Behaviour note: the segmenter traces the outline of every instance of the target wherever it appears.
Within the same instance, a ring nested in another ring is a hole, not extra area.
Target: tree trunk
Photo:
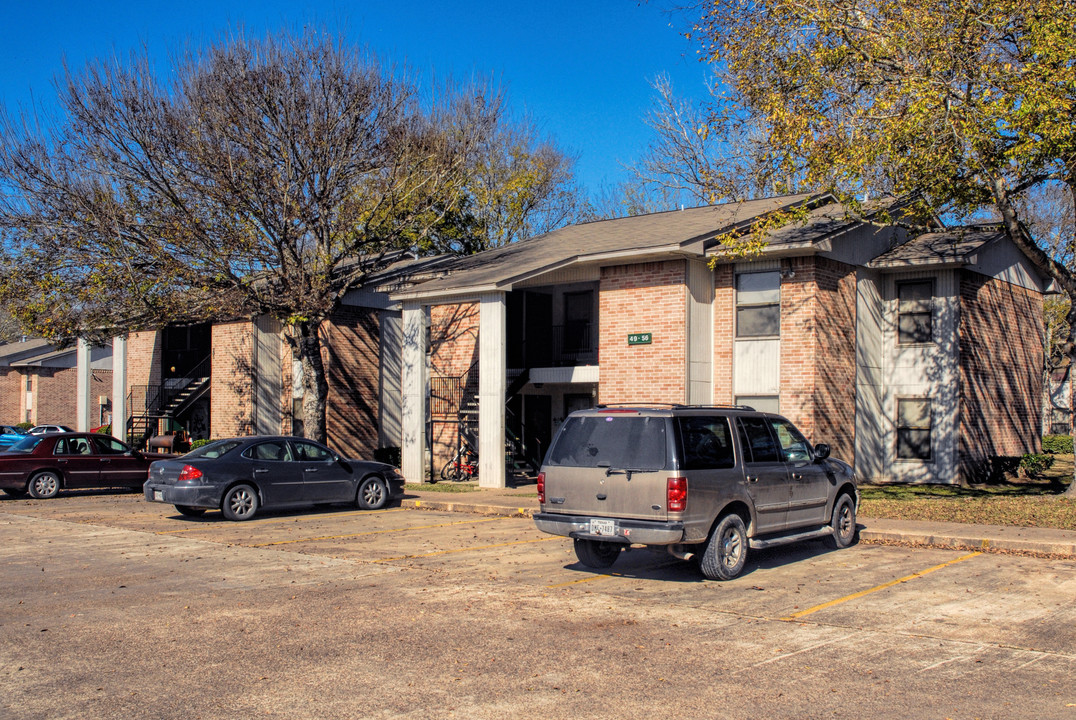
[[[297,323],[296,327],[299,357],[303,372],[302,381],[303,391],[303,436],[325,444],[327,437],[326,418],[328,387],[324,363],[322,359],[319,329],[321,324],[320,320]]]
[[[1076,404],[1073,403],[1076,398],[1076,383],[1073,374],[1074,367],[1073,363],[1074,361],[1073,357],[1074,353],[1069,352],[1070,363],[1068,371],[1069,395],[1070,427],[1070,435],[1074,440],[1074,460],[1076,460]],[[1076,498],[1076,462],[1074,462],[1074,475],[1070,484],[1064,495],[1067,497]]]

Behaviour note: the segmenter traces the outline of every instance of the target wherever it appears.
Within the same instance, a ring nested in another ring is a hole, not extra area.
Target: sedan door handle
[[[804,479],[804,475],[800,473],[792,473],[792,478],[795,480],[802,480]]]
[[[316,468],[305,468],[304,470],[307,472],[318,472],[318,469]]]
[[[750,483],[754,483],[758,482],[759,478],[759,476],[752,476],[748,475],[747,477],[746,475],[746,480]]]
[[[268,469],[264,468],[258,468],[260,469],[255,469],[254,472],[259,474],[268,473],[269,471]]]

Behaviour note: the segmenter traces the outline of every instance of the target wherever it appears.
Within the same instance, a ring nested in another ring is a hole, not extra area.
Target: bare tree
[[[320,329],[348,291],[360,285],[396,251],[432,252],[453,246],[455,232],[472,232],[470,172],[505,120],[504,97],[486,88],[443,87],[432,100],[420,101],[416,86],[369,56],[320,32],[298,36],[278,35],[259,40],[237,37],[185,54],[164,74],[155,73],[144,53],[125,63],[94,63],[81,73],[68,73],[58,99],[67,117],[52,125],[30,118],[0,117],[0,228],[6,248],[0,294],[26,326],[53,338],[91,332],[115,334],[167,324],[266,314],[279,318],[303,366],[305,432],[324,440],[327,381],[322,361]]]

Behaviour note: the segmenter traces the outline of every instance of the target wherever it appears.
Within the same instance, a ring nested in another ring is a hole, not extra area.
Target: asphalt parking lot
[[[67,494],[51,501],[0,500],[0,539],[5,611],[0,616],[0,718],[600,718],[682,715],[706,717],[1076,718],[1076,563],[1070,560],[863,544],[837,552],[816,541],[754,554],[743,576],[726,583],[706,581],[693,565],[643,550],[632,550],[604,574],[577,565],[569,541],[537,533],[530,519],[398,508],[367,513],[342,506],[266,515],[246,523],[226,523],[216,512],[191,520],[130,493]]]

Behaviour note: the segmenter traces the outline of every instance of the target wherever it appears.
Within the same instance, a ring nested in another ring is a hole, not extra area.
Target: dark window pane
[[[735,464],[731,434],[727,417],[681,417],[679,423],[685,470],[732,468]]]
[[[666,422],[664,418],[614,415],[574,417],[568,419],[547,459],[550,464],[580,467],[596,467],[603,466],[637,469],[663,469],[666,464]]]
[[[781,462],[781,454],[771,434],[764,418],[741,418],[740,421],[744,428],[752,455],[752,462]]]
[[[913,313],[901,313],[898,320],[899,326],[898,330],[899,334],[898,340],[900,344],[916,344],[932,342],[932,316],[930,312],[917,312]]]
[[[931,430],[897,429],[897,457],[901,459],[910,459],[931,460]]]
[[[755,337],[778,336],[780,332],[780,305],[756,306],[742,307],[737,309],[737,337]]]

